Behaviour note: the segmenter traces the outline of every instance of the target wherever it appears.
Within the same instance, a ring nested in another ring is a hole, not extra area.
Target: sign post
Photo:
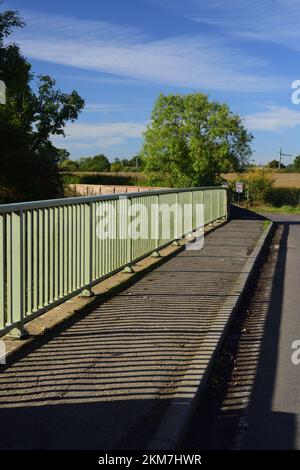
[[[240,193],[241,195],[244,191],[244,183],[242,182],[236,182],[236,183],[235,187],[236,186],[235,190],[238,195],[238,204],[240,204]]]

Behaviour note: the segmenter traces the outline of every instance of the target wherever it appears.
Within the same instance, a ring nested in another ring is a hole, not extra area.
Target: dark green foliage
[[[38,93],[34,93],[31,87],[33,76],[29,62],[24,58],[17,44],[4,42],[15,27],[24,27],[23,23],[17,12],[8,11],[0,13],[0,79],[6,84],[6,104],[0,104],[0,202],[6,202],[52,198],[63,194],[63,189],[58,172],[58,163],[67,155],[59,149],[55,148],[50,140],[52,135],[64,135],[64,128],[68,120],[74,121],[85,104],[76,91],[66,94],[55,88],[55,81],[47,76],[38,76]]]
[[[300,172],[300,168],[295,168],[294,165],[288,165],[288,166],[280,170],[277,170],[276,173],[298,173]]]
[[[115,158],[113,163],[110,163],[107,157],[103,154],[99,154],[92,157],[83,157],[78,160],[70,160],[68,157],[63,160],[61,158],[61,162],[59,166],[60,171],[69,172],[81,171],[82,172],[120,172],[124,173],[129,172],[137,172],[142,166],[142,162],[141,157],[137,155],[131,159],[123,159]],[[59,151],[62,152],[63,148]]]
[[[272,205],[276,207],[280,207],[284,205],[296,206],[300,204],[300,188],[269,188],[264,195],[264,202]]]
[[[60,176],[64,185],[73,184],[83,184],[116,185],[134,186],[137,185],[142,186],[146,186],[150,185],[148,179],[141,177],[138,173],[137,176],[122,174],[117,174],[111,173],[95,175],[90,175],[71,173],[65,173]]]
[[[275,159],[271,161],[267,164],[268,169],[269,168],[274,169],[279,169],[279,161]],[[286,167],[282,164],[281,163],[281,168],[285,168]]]
[[[294,168],[299,171],[300,169],[300,155],[298,155],[294,160],[293,165],[294,163]]]
[[[101,154],[97,155],[93,156],[95,157],[84,157],[80,159],[76,162],[78,165],[78,169],[79,171],[88,172],[102,172],[109,171],[110,169],[110,163],[108,159],[105,155]]]
[[[75,172],[79,170],[79,166],[77,161],[69,160],[64,160],[66,161],[61,162],[59,166],[59,170],[65,172]]]
[[[82,180],[80,176],[75,174],[69,173],[64,173],[60,175],[60,179],[63,186],[66,186],[70,184],[78,184],[82,183]]]
[[[115,172],[132,172],[139,171],[142,167],[142,159],[140,155],[137,155],[130,159],[120,159],[116,158],[112,164],[111,163],[110,171]]]
[[[59,163],[62,163],[69,160],[70,154],[66,149],[57,149],[58,153],[58,159]]]

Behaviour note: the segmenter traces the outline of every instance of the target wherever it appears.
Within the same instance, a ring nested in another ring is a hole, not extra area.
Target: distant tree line
[[[293,162],[286,165],[281,162],[280,167],[282,168],[280,169],[285,169],[288,171],[300,171],[300,155],[299,155],[294,158]],[[267,164],[267,167],[271,169],[279,169],[279,160],[274,159]]]
[[[142,160],[140,156],[136,156],[130,159],[123,159],[115,158],[112,164],[109,160],[108,157],[103,154],[99,154],[94,156],[86,157],[79,158],[78,160],[70,159],[70,156],[66,150],[62,149],[61,150],[64,154],[65,158],[61,159],[59,166],[60,171],[67,172],[130,172],[141,171],[142,167]]]

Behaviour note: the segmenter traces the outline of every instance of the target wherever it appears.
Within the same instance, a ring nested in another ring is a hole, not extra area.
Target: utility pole
[[[280,148],[279,157],[279,171],[281,168],[281,164],[282,152],[282,148]]]
[[[282,163],[282,157],[285,157],[290,158],[288,157],[293,157],[293,155],[283,153],[282,148],[280,148],[279,157],[279,170],[281,169]]]

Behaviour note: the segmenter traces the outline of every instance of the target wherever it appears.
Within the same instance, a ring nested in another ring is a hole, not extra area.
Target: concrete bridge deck
[[[263,222],[259,220],[233,220],[207,235],[203,251],[183,251],[140,278],[113,298],[108,299],[92,312],[79,318],[73,325],[56,335],[1,372],[0,379],[0,416],[1,428],[0,449],[129,449],[146,448],[161,422],[163,415],[175,393],[180,394],[183,400],[194,394],[197,386],[197,377],[205,365],[205,355],[195,364],[187,381],[186,374],[194,357],[207,335],[213,331],[216,317],[232,289],[263,230]]]

